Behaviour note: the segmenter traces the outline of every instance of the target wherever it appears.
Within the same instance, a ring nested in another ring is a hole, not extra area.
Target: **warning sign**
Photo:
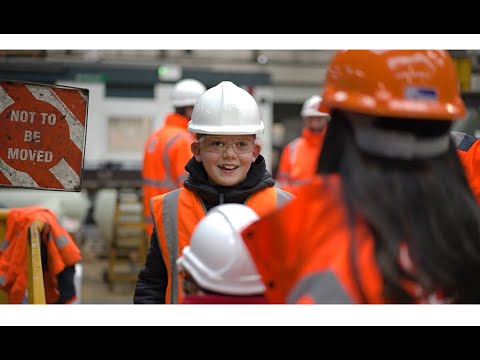
[[[81,191],[88,104],[88,89],[32,83],[18,82],[0,82],[0,186],[71,191]]]

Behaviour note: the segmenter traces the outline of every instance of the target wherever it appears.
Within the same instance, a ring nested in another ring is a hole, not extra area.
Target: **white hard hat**
[[[224,81],[216,86],[206,91],[198,100],[194,107],[190,121],[188,125],[188,130],[193,133],[206,134],[231,135],[258,134],[263,133],[264,129],[264,124],[260,117],[260,112],[257,104],[254,98],[246,91],[228,81]]]
[[[192,79],[183,79],[175,84],[171,94],[171,99],[172,103],[175,107],[179,107],[194,106],[199,97],[206,91],[206,87],[200,82],[196,80]]]
[[[305,101],[302,107],[301,114],[302,117],[317,116],[329,116],[329,114],[324,112],[319,111],[319,107],[322,101],[322,98],[318,95],[313,95]]]
[[[197,225],[192,235],[190,245],[183,249],[182,256],[177,259],[177,265],[180,271],[187,270],[201,288],[215,292],[230,295],[252,295],[261,294],[266,290],[240,234],[241,230],[259,218],[255,211],[245,205],[230,203],[213,207]]]

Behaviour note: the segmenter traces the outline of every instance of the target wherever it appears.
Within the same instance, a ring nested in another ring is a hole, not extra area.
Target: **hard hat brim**
[[[190,121],[188,126],[188,130],[193,133],[201,134],[214,135],[244,135],[263,134],[265,126],[262,120],[259,125],[246,125],[245,126],[239,125],[232,126],[224,125],[220,126],[216,125],[207,126],[209,125],[202,125],[198,126],[194,124]]]

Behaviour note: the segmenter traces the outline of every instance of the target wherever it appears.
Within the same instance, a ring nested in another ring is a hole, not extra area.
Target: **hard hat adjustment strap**
[[[447,152],[450,142],[450,137],[448,133],[436,137],[428,138],[420,138],[411,133],[400,131],[389,130],[376,128],[371,125],[362,125],[352,122],[355,140],[358,146],[363,150],[369,153],[385,157],[403,159],[407,160],[412,159],[430,158]]]

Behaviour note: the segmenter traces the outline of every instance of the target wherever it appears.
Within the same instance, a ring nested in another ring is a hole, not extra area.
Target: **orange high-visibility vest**
[[[315,133],[305,127],[302,132],[302,136],[295,139],[284,147],[278,167],[276,183],[278,187],[297,196],[301,187],[310,182],[316,173],[318,162],[326,131],[326,129],[319,133]]]
[[[454,141],[457,147],[457,151],[463,166],[471,188],[478,202],[480,202],[480,142],[478,138],[464,133],[452,133]]]
[[[7,231],[5,238],[0,247],[0,287],[8,293],[9,303],[20,304],[24,298],[28,283],[27,276],[27,253],[28,229],[34,221],[39,220],[45,224],[41,237],[45,250],[44,259],[47,265],[43,269],[46,304],[56,303],[61,295],[57,288],[58,282],[57,276],[68,266],[73,266],[82,259],[80,250],[66,230],[59,224],[55,214],[48,209],[35,206],[27,207],[10,209],[7,219]],[[76,300],[76,296],[68,301],[70,302]]]
[[[142,173],[143,183],[143,193],[144,213],[148,235],[153,231],[153,221],[150,214],[150,199],[155,196],[160,195],[181,187],[188,174],[184,167],[192,156],[190,148],[191,144],[194,140],[193,135],[187,131],[188,118],[176,113],[167,115],[164,126],[151,134],[147,140],[144,152],[144,156]]]
[[[184,247],[190,244],[190,239],[195,227],[198,223],[207,213],[206,208],[201,198],[193,192],[182,187],[174,191],[155,197],[151,199],[151,209],[155,224],[155,229],[166,267],[168,275],[168,283],[166,291],[166,303],[182,303],[181,280],[177,274],[176,260],[181,253]],[[257,192],[252,195],[244,203],[256,211],[259,216],[263,216],[275,208],[281,206],[287,202],[293,196],[284,191],[274,187],[268,187]]]

